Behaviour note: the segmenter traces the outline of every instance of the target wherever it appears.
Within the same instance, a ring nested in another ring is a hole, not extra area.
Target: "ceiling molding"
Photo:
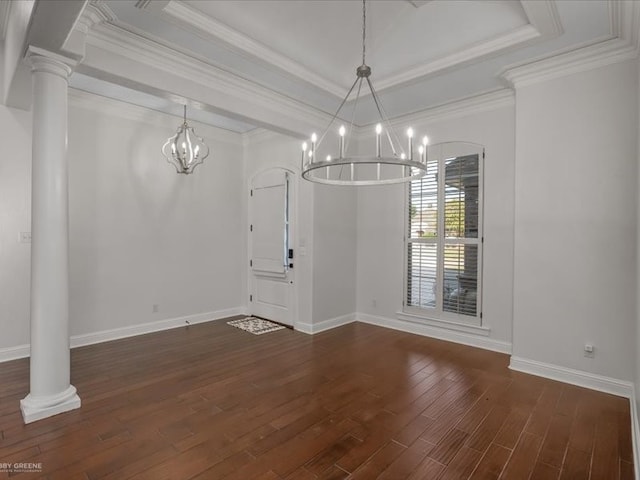
[[[632,59],[637,57],[637,48],[621,38],[606,39],[600,42],[548,58],[503,70],[499,75],[513,88],[518,88],[593,69]]]
[[[506,34],[459,51],[423,65],[419,65],[390,77],[376,79],[376,86],[379,93],[383,90],[407,83],[432,75],[441,73],[446,70],[463,65],[500,52],[517,47],[540,38],[540,34],[536,28],[531,25],[526,25]]]
[[[124,119],[152,125],[161,128],[167,128],[169,136],[178,127],[183,120],[181,116],[155,110],[107,97],[70,87],[68,91],[69,106],[97,112],[101,114],[116,116]],[[202,137],[202,130],[206,130],[206,136],[218,142],[226,142],[240,145],[242,134],[190,119],[190,125],[196,127]]]
[[[86,5],[75,26],[73,27],[86,34],[95,25],[105,22],[110,22],[116,20],[116,17],[109,7],[100,2],[93,2]]]
[[[617,37],[627,42],[637,50],[640,48],[640,6],[639,2],[626,0],[622,1],[616,0],[609,0],[608,7],[609,5],[610,30],[613,37]]]
[[[258,61],[272,68],[275,67],[278,71],[296,79],[301,79],[338,97],[344,96],[345,91],[344,87],[321,76],[288,57],[247,36],[232,28],[210,17],[178,0],[172,0],[164,7],[163,12],[168,16],[196,30],[199,34],[207,39],[226,44],[232,47],[234,51],[254,61]]]
[[[408,125],[414,125],[427,122],[441,121],[447,119],[462,117],[482,112],[515,105],[515,96],[513,90],[508,88],[504,88],[498,90],[487,92],[457,100],[408,114],[395,117],[390,119],[391,127],[396,128]],[[360,132],[366,131],[367,135],[373,131],[373,123],[359,128]]]
[[[499,75],[509,86],[516,88],[573,74],[636,58],[640,49],[640,2],[629,0],[608,0],[610,28],[610,35],[598,42],[576,47],[570,51],[560,52],[553,56],[532,61],[525,64],[506,67]]]
[[[378,92],[446,71],[452,68],[462,66],[496,54],[523,47],[533,42],[550,39],[562,34],[563,30],[554,0],[523,0],[522,4],[530,24],[518,28],[506,33],[429,62],[412,67],[390,76],[375,78]],[[288,57],[187,5],[179,0],[172,0],[164,7],[163,12],[174,21],[178,21],[196,30],[200,35],[217,42],[222,42],[233,48],[238,53],[276,69],[296,79],[305,81],[342,99],[347,88],[321,76]],[[416,2],[421,6],[429,2]]]
[[[529,21],[545,39],[554,38],[564,33],[564,29],[562,25],[560,17],[555,0],[521,0],[521,4]]]
[[[229,72],[178,52],[167,47],[132,33],[116,25],[103,23],[94,27],[86,39],[88,44],[133,62],[141,67],[177,76],[187,82],[194,82],[216,93],[226,100],[239,99],[254,105],[253,112],[261,108],[272,113],[267,125],[279,128],[279,117],[297,119],[294,129],[286,128],[283,133],[301,135],[310,125],[317,126],[326,125],[331,118],[329,114]],[[235,117],[259,126],[265,126],[265,120],[238,113]],[[224,115],[230,113],[215,111],[217,105],[211,105],[213,111]]]
[[[511,107],[515,105],[515,95],[513,89],[504,88],[499,90],[488,92],[457,100],[444,104],[390,119],[391,126],[395,129],[403,126],[440,121],[467,116],[474,114],[506,107]],[[272,140],[283,135],[279,133],[263,128],[257,128],[251,131],[242,134],[244,145],[250,142],[258,143]],[[355,138],[367,138],[372,136],[374,123],[356,127],[355,125],[352,133]]]
[[[561,35],[564,31],[561,22],[554,0],[522,0],[521,2],[529,23],[510,32],[458,51],[441,58],[405,71],[393,76],[376,80],[378,90],[380,91],[448,70],[452,68],[462,66],[496,54],[523,47],[534,42],[552,39]]]

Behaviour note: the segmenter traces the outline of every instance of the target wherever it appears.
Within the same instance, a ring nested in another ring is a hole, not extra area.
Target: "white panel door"
[[[252,315],[272,320],[289,325],[293,325],[292,305],[293,275],[293,263],[292,254],[289,250],[291,243],[290,200],[291,194],[290,173],[282,169],[272,169],[257,175],[252,181],[250,201],[251,223],[250,233],[251,237],[250,268],[250,311]]]

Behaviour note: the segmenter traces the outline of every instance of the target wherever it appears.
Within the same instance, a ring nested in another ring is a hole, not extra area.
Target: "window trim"
[[[403,213],[404,217],[403,226],[404,230],[403,239],[403,289],[402,310],[397,313],[397,317],[402,320],[424,323],[453,330],[484,335],[489,335],[490,329],[484,325],[483,316],[484,229],[484,176],[485,148],[481,145],[468,142],[447,142],[434,145],[430,148],[448,144],[458,144],[476,147],[477,151],[479,168],[478,217],[478,237],[474,238],[447,239],[444,235],[444,208],[440,208],[440,199],[445,197],[444,193],[445,187],[444,182],[438,182],[438,235],[442,233],[442,237],[410,239],[411,180],[405,184]],[[469,244],[478,245],[478,275],[476,316],[463,315],[444,311],[442,307],[443,270],[444,266],[442,258],[446,244]],[[435,242],[438,246],[438,256],[436,294],[436,307],[430,308],[407,305],[408,294],[409,262],[409,243],[426,244]],[[438,160],[438,172],[444,171],[445,159],[443,154]]]

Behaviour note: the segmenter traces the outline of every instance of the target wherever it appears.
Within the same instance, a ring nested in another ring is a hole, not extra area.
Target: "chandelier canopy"
[[[328,125],[319,138],[314,132],[309,141],[302,144],[302,176],[307,180],[319,183],[335,185],[374,185],[400,183],[416,179],[425,175],[427,167],[427,150],[428,138],[424,136],[415,154],[414,149],[414,133],[412,128],[406,129],[407,141],[406,151],[402,148],[400,140],[392,127],[370,78],[372,69],[365,63],[366,47],[366,0],[362,0],[362,64],[356,68],[356,78]],[[352,141],[355,115],[363,84],[368,87],[380,120],[375,127],[375,154],[361,155],[353,155],[349,153],[349,146],[355,147]],[[355,89],[356,93],[350,125],[342,125],[338,128],[337,151],[330,152],[323,143],[329,132],[335,127],[340,114]]]
[[[201,164],[209,154],[209,148],[204,142],[203,138],[196,135],[193,128],[188,125],[186,115],[186,105],[184,105],[184,120],[174,136],[169,138],[163,146],[162,151],[168,162],[176,168],[177,173],[182,174],[191,174],[197,165]]]

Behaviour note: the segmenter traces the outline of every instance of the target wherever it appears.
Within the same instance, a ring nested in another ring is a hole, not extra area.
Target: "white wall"
[[[210,157],[190,175],[178,175],[162,156],[160,149],[166,138],[174,134],[181,119],[84,94],[71,97],[69,121],[70,273],[70,298],[71,334],[75,335],[129,326],[159,320],[219,311],[243,306],[246,302],[242,292],[244,250],[238,241],[243,235],[243,173],[241,137],[237,134],[198,124],[192,125],[211,147]],[[158,313],[153,313],[153,305],[158,305]]]
[[[484,234],[485,238],[483,280],[483,324],[491,329],[489,339],[507,344],[511,343],[513,247],[514,108],[511,101],[507,100],[494,109],[453,116],[418,119],[411,123],[419,138],[424,134],[428,135],[432,144],[451,141],[465,141],[484,145],[486,150],[485,173]],[[362,188],[358,190],[358,261],[357,310],[361,313],[396,320],[396,312],[402,311],[404,271],[404,240],[406,190],[404,184],[378,187]],[[364,138],[363,143],[372,144],[373,140]]]
[[[636,260],[637,238],[636,226],[637,178],[637,70],[635,61],[630,61],[519,88],[516,97],[516,168],[514,306],[513,356],[626,380],[634,379],[634,324],[636,316]],[[587,341],[595,345],[595,358],[585,358],[582,348]]]
[[[357,223],[357,190],[353,187],[316,184],[314,188],[314,234],[313,281],[314,288],[313,307],[313,317],[314,323],[354,314],[356,307]]]
[[[31,113],[20,110],[0,106],[0,128],[4,141],[3,153],[0,158],[0,349],[21,345],[29,342],[30,289],[30,244],[19,242],[20,232],[29,232],[31,228]]]

